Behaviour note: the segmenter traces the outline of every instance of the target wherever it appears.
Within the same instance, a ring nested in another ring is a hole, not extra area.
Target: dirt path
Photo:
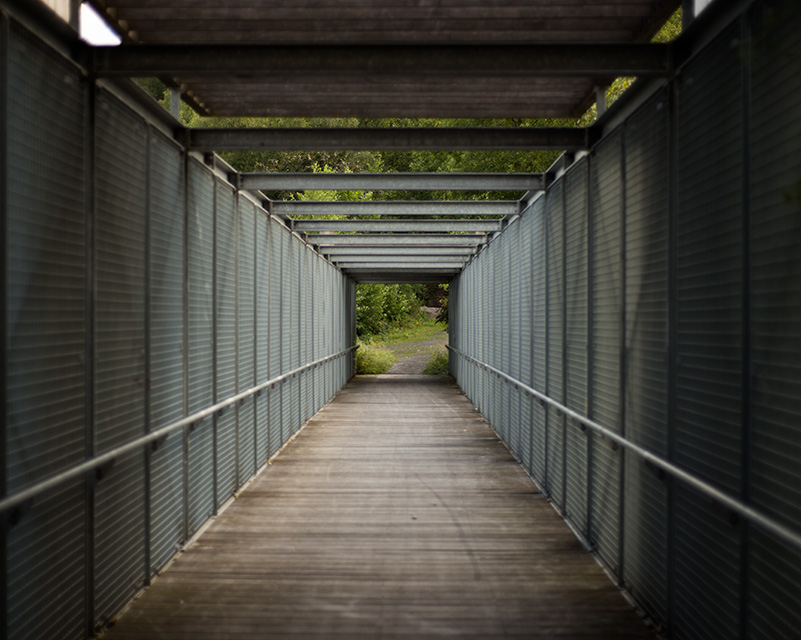
[[[387,346],[387,348],[394,352],[399,359],[389,368],[388,374],[420,374],[432,356],[432,351],[442,349],[448,341],[448,333],[444,329],[441,333],[430,339]]]

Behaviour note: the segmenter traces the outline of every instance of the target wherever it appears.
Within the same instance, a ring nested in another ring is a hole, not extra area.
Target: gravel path
[[[423,341],[411,342],[388,346],[398,357],[397,361],[389,368],[388,374],[421,374],[425,366],[432,357],[432,351],[442,349],[448,341],[448,333],[444,329],[442,333],[438,334],[433,338]]]

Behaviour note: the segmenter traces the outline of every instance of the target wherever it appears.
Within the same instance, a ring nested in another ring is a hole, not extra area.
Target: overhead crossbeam
[[[91,49],[92,69],[96,77],[236,77],[299,76],[322,77],[408,76],[507,77],[585,77],[614,78],[620,76],[666,76],[670,69],[668,45],[648,43],[607,43],[603,44],[471,45],[327,45],[283,46],[279,45],[131,44]]]
[[[543,191],[545,182],[542,174],[527,174],[513,173],[507,174],[439,173],[291,173],[243,173],[238,175],[238,185],[241,190],[281,191],[326,190],[455,191]]]
[[[359,259],[373,257],[399,257],[460,256],[466,259],[476,254],[476,246],[466,247],[444,247],[440,246],[424,247],[398,247],[392,246],[378,247],[321,246],[319,252],[332,260],[336,259],[345,260],[352,258]]]
[[[594,139],[593,129],[564,127],[507,127],[462,128],[458,127],[432,128],[405,128],[187,128],[183,142],[190,150],[205,152],[224,151],[293,151],[310,150],[321,151],[354,150],[383,151],[447,151],[556,150],[565,151],[589,148]],[[280,186],[279,190],[287,190],[288,186]],[[252,189],[259,187],[247,186]]]
[[[487,215],[500,216],[516,215],[520,212],[518,201],[316,201],[273,201],[270,205],[270,211],[277,215],[311,216],[332,215],[343,215],[356,216],[371,215],[394,216],[411,216],[452,215],[469,216]]]
[[[308,243],[319,246],[399,247],[474,247],[485,244],[487,240],[487,234],[361,234],[357,235],[335,234],[311,234],[306,237]]]
[[[437,255],[433,254],[428,256],[400,255],[378,256],[357,255],[353,256],[333,256],[329,258],[333,263],[338,264],[342,267],[345,265],[356,265],[368,263],[377,264],[411,265],[428,264],[435,263],[439,265],[450,266],[457,268],[462,267],[468,260],[470,256],[457,256]]]
[[[431,262],[419,263],[407,263],[403,262],[389,263],[380,262],[366,263],[354,262],[356,263],[338,263],[339,267],[344,270],[356,270],[360,271],[381,270],[390,270],[394,269],[398,270],[411,271],[446,270],[458,271],[464,266],[463,263]]]
[[[501,220],[426,220],[422,221],[412,220],[340,220],[292,220],[291,225],[294,230],[306,232],[318,232],[329,231],[334,232],[385,233],[435,233],[456,232],[473,232],[488,233],[500,230]]]

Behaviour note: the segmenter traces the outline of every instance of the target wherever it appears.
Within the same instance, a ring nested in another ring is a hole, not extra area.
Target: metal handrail
[[[163,427],[157,429],[72,467],[55,474],[0,501],[0,514],[25,502],[50,489],[54,488],[63,483],[111,463],[118,457],[162,439],[174,432],[199,422],[270,387],[307,370],[339,357],[358,348],[358,345],[354,345],[339,352],[314,361],[257,385]]]
[[[501,371],[466,354],[451,345],[445,345],[449,350],[480,367],[505,379],[526,393],[550,405],[562,413],[617,444],[634,453],[649,463],[708,497],[722,504],[736,514],[765,529],[796,548],[801,549],[801,534],[717,488],[704,480],[682,468],[569,408],[550,397]]]

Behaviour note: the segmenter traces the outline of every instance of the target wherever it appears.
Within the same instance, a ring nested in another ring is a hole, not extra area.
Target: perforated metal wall
[[[276,377],[351,346],[353,285],[332,265],[310,251],[291,231],[230,185],[224,172],[185,150],[118,88],[92,87],[79,69],[0,11],[0,77],[10,90],[0,92],[7,136],[1,139],[3,166],[4,314],[4,484],[7,496],[42,483],[47,477],[69,473],[56,488],[43,488],[4,513],[6,621],[3,638],[89,638],[120,611],[239,486],[349,378],[348,354],[341,354],[317,368],[331,372],[328,394],[317,394],[312,372],[303,369],[282,387],[291,391],[294,409],[282,424],[279,396],[270,389],[184,426],[180,420]],[[75,466],[106,451],[109,458],[83,473]],[[327,299],[328,313],[315,312]]]
[[[682,67],[675,81],[656,87],[591,149],[563,170],[557,165],[553,183],[502,235],[520,234],[520,241],[496,237],[454,282],[452,369],[463,389],[614,576],[633,596],[648,619],[673,638],[793,638],[800,623],[801,551],[787,540],[801,533],[799,450],[801,319],[801,247],[798,187],[801,127],[795,114],[801,91],[801,60],[798,56],[801,6],[778,0],[755,4],[725,27]],[[514,410],[515,380],[551,398],[551,403],[528,395],[530,409]],[[481,308],[504,309],[519,320],[508,355],[504,320],[490,317]],[[627,439],[626,449],[590,428],[590,423]],[[563,414],[570,409],[585,417],[587,430]],[[520,284],[508,270],[509,250],[512,262],[522,268]],[[783,542],[769,530],[774,525],[790,528]],[[714,491],[722,490],[741,511],[725,505]],[[511,414],[494,404],[512,399]],[[497,269],[502,269],[507,287],[498,287]],[[653,453],[666,467],[644,460]],[[522,310],[530,304],[530,327]],[[670,469],[673,463],[693,481]],[[743,515],[752,506],[759,514]]]

